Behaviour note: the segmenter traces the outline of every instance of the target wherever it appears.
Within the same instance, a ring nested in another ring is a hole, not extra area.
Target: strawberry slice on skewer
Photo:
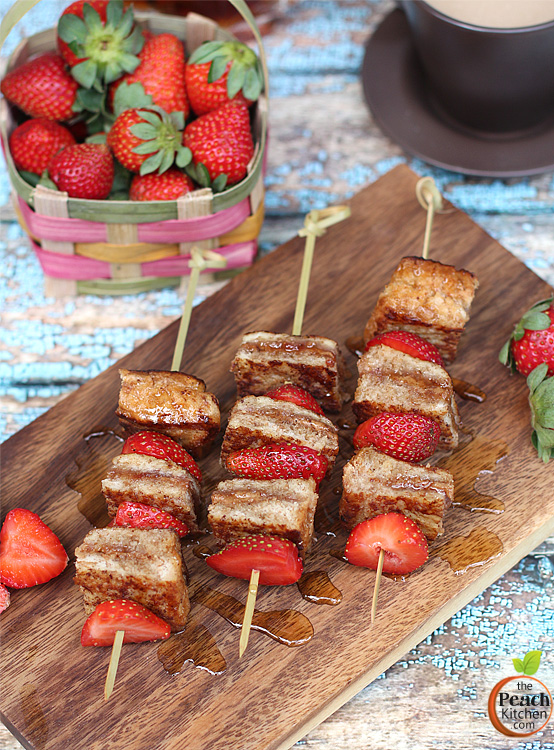
[[[181,445],[171,438],[163,434],[152,431],[141,431],[130,436],[123,445],[122,454],[135,453],[149,455],[154,457],[173,461],[184,468],[200,482],[202,481],[202,474],[200,469],[194,459],[190,455]]]
[[[100,603],[86,621],[83,627],[81,637],[81,645],[86,647],[91,646],[112,646],[117,631],[124,631],[125,635],[123,639],[123,643],[134,643],[167,639],[170,634],[170,628],[167,623],[145,607],[131,600],[121,599],[107,601]]]
[[[369,340],[366,345],[365,351],[374,346],[379,345],[385,345],[420,359],[433,362],[444,367],[444,362],[441,355],[438,350],[434,345],[415,334],[405,331],[398,330],[380,334]]]
[[[371,446],[384,453],[397,459],[414,463],[425,460],[431,456],[437,448],[440,437],[440,425],[429,417],[415,413],[381,413],[360,424],[354,434],[353,443],[356,450],[366,446]]]
[[[259,583],[263,585],[289,585],[294,583],[302,576],[303,566],[296,545],[288,540],[273,536],[256,535],[244,537],[233,541],[222,550],[206,558],[207,564],[213,569],[225,575],[246,580],[250,579],[252,570],[260,570]]]
[[[268,391],[265,395],[274,399],[288,401],[323,416],[324,412],[313,396],[303,389],[297,386],[290,384],[286,384]]]
[[[229,454],[226,464],[228,469],[234,474],[251,479],[300,478],[307,479],[312,476],[318,485],[326,474],[328,462],[326,458],[314,450],[308,447],[285,444],[274,444],[253,448],[244,449]]]
[[[127,526],[135,528],[149,529],[160,528],[173,528],[181,538],[189,533],[187,525],[168,512],[163,511],[155,507],[142,503],[126,502],[122,502],[118,507],[115,519],[115,526]]]

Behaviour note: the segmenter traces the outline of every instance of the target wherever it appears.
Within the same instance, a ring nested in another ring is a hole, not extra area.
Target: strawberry
[[[191,55],[186,67],[186,85],[192,108],[196,115],[202,115],[215,110],[230,101],[238,102],[248,106],[258,98],[263,88],[263,74],[261,65],[255,53],[243,43],[234,41],[213,41],[203,43]]]
[[[278,400],[282,400],[290,402],[314,412],[320,415],[324,415],[324,412],[315,399],[305,390],[297,386],[290,384],[286,384],[272,389],[265,394],[268,397]]]
[[[68,557],[60,541],[51,529],[34,513],[25,509],[17,508],[8,512],[0,533],[0,582],[12,588],[24,588],[47,582],[61,573],[67,565]]]
[[[526,376],[539,365],[543,363],[547,364],[549,377],[554,375],[554,297],[535,304],[524,314],[500,352],[499,358],[502,363],[510,366],[513,372],[517,371]]]
[[[152,431],[142,431],[129,436],[123,445],[122,454],[135,453],[144,454],[171,461],[178,464],[184,468],[200,482],[202,481],[202,474],[200,469],[195,461],[180,444],[168,436]]]
[[[365,349],[367,351],[370,347],[382,344],[403,352],[419,359],[433,362],[444,367],[444,362],[438,350],[433,344],[410,332],[400,330],[396,330],[380,334],[367,342]]]
[[[214,191],[221,191],[225,186],[237,183],[246,176],[248,164],[254,155],[254,146],[250,126],[249,112],[245,105],[231,102],[214,111],[199,117],[185,128],[183,143],[192,153],[192,165],[186,171],[197,183],[204,187],[211,185]]]
[[[383,567],[383,572],[396,575],[407,575],[423,565],[428,560],[428,546],[426,538],[419,528],[416,523],[401,513],[392,512],[376,516],[357,525],[350,534],[346,545],[345,556],[349,563],[359,566],[366,567],[376,570],[381,549],[385,551]]]
[[[291,541],[277,537],[260,535],[242,537],[230,543],[221,551],[206,558],[207,564],[216,571],[227,576],[249,580],[252,570],[256,569],[260,571],[259,583],[263,585],[288,585],[296,582],[302,574],[303,565],[298,553],[297,547]]]
[[[122,630],[126,632],[122,643],[134,643],[167,639],[170,635],[170,626],[144,606],[133,601],[121,599],[107,601],[100,603],[86,621],[83,627],[81,635],[81,646],[112,646],[117,631]]]
[[[76,142],[74,137],[65,127],[54,121],[43,118],[29,119],[16,128],[9,137],[9,147],[16,167],[20,170],[24,170],[34,174],[41,175],[48,166],[53,156],[64,147],[72,145]]]
[[[182,145],[182,130],[184,126],[184,116],[182,112],[175,112],[169,115],[160,108],[153,105],[146,110],[132,108],[125,110],[118,115],[108,135],[108,143],[118,161],[133,173],[148,174],[156,171],[160,174],[170,169],[175,162],[182,168],[190,162],[191,152]]]
[[[359,425],[354,434],[353,440],[354,448],[358,450],[365,446],[371,446],[384,453],[397,459],[410,462],[420,462],[430,457],[437,448],[440,435],[440,428],[437,422],[426,416],[415,413],[382,413],[375,416]]]
[[[132,8],[124,12],[123,3],[117,0],[78,0],[63,11],[58,23],[58,48],[64,59],[71,68],[71,75],[82,87],[99,91],[106,85],[118,79],[125,73],[132,73],[141,62],[137,56],[145,42],[140,28],[135,24]]]
[[[50,120],[62,121],[70,119],[74,114],[73,106],[76,100],[78,85],[65,69],[64,61],[59,55],[52,53],[46,53],[35,58],[11,71],[1,80],[0,89],[5,97],[31,117],[36,118],[43,117]]]
[[[10,603],[10,593],[8,589],[2,584],[0,584],[0,613],[4,611],[9,607]]]
[[[179,197],[194,190],[195,186],[191,179],[183,172],[175,168],[172,168],[162,174],[157,174],[135,175],[132,180],[129,195],[130,200],[138,201],[176,200]]]
[[[311,448],[286,444],[274,444],[233,452],[227,457],[226,466],[231,473],[244,477],[253,479],[296,478],[307,479],[312,476],[318,485],[325,476],[327,469],[327,459]]]
[[[110,194],[114,177],[114,163],[109,149],[106,145],[100,144],[84,143],[66,147],[51,160],[48,171],[50,177],[60,191],[67,192],[70,197],[97,200],[103,200]]]
[[[141,84],[146,94],[151,95],[153,104],[157,105],[169,113],[176,111],[183,111],[185,119],[189,115],[190,109],[185,86],[185,56],[183,44],[177,37],[168,33],[150,35],[147,39],[142,50],[139,55],[140,63],[133,73],[129,73],[111,86],[109,96],[112,103],[117,89],[124,81],[128,84],[137,83]]]
[[[527,382],[529,389],[529,401],[531,412],[531,421],[533,429],[532,442],[542,460],[547,463],[550,458],[554,456],[554,376],[547,377],[549,369],[547,363],[541,363],[527,376]]]
[[[131,502],[122,502],[118,507],[115,519],[115,526],[127,526],[135,528],[149,529],[160,528],[164,529],[169,528],[173,528],[180,537],[187,535],[189,530],[187,526],[181,521],[169,513],[147,504]]]

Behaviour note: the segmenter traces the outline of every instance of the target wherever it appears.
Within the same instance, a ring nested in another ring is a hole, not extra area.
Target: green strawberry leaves
[[[519,673],[530,676],[534,675],[539,669],[542,651],[536,650],[530,650],[522,660],[517,658],[512,659],[515,670]]]
[[[208,83],[213,83],[221,78],[225,73],[228,63],[232,62],[227,79],[227,95],[231,100],[241,91],[247,99],[254,101],[258,99],[264,87],[264,82],[262,66],[255,52],[241,42],[225,41],[213,41],[203,43],[192,53],[187,64],[204,64],[211,61],[208,77]]]
[[[186,167],[192,159],[192,152],[186,147],[182,145],[182,133],[184,126],[184,116],[183,112],[166,113],[161,107],[150,105],[149,110],[138,110],[143,121],[131,126],[130,133],[143,142],[133,148],[133,152],[142,155],[149,155],[142,164],[140,168],[140,174],[143,175],[155,172],[161,174],[171,168],[175,162],[180,167]]]
[[[203,188],[210,187],[213,193],[217,193],[221,192],[226,188],[228,179],[227,174],[219,174],[212,182],[207,167],[202,163],[197,163],[196,165],[192,164],[185,165],[185,170],[188,175],[192,179]]]
[[[510,367],[514,374],[517,370],[516,363],[512,353],[512,341],[520,341],[523,337],[526,331],[530,331],[547,330],[552,323],[550,318],[545,311],[549,309],[554,301],[554,297],[537,302],[525,313],[515,327],[512,333],[499,352],[499,360],[502,364]]]
[[[544,363],[534,369],[527,378],[527,383],[530,391],[529,398],[531,413],[531,422],[533,429],[532,442],[542,460],[546,463],[554,454],[554,377],[547,377],[548,365]]]

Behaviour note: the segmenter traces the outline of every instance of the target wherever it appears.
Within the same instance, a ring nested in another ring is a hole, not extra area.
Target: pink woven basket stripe
[[[164,243],[198,241],[222,235],[241,225],[250,214],[249,198],[247,198],[236,205],[208,216],[182,220],[168,220],[137,225],[139,241]],[[34,211],[19,197],[19,204],[26,224],[31,234],[42,240],[63,241],[90,243],[107,241],[106,225],[101,222],[93,222],[76,219],[46,217]]]
[[[75,280],[107,279],[111,277],[111,271],[109,263],[80,256],[70,256],[55,252],[45,250],[32,241],[33,248],[45,274],[52,277]],[[175,256],[141,264],[142,276],[165,277],[187,275],[191,272],[188,265],[189,256]],[[257,241],[229,245],[217,250],[228,259],[227,269],[237,268],[249,265],[253,262],[257,248]]]

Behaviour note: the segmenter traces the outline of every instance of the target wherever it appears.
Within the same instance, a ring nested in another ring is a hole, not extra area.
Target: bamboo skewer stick
[[[428,259],[431,234],[435,212],[443,210],[443,202],[442,197],[436,186],[435,181],[430,177],[426,177],[419,180],[416,186],[416,196],[421,206],[427,210],[427,216],[422,253],[423,259]]]
[[[327,228],[349,217],[351,213],[350,207],[341,205],[319,210],[310,211],[305,218],[304,227],[297,233],[301,237],[306,237],[303,259],[292,331],[292,336],[301,334],[311,272],[316,239],[324,234]],[[251,623],[257,597],[259,570],[253,569],[251,573],[247,598],[239,645],[239,658],[243,655],[248,642]]]
[[[372,602],[371,611],[371,623],[373,623],[376,615],[378,595],[379,591],[382,574],[385,552],[385,551],[382,547],[380,550],[377,569]]]
[[[118,630],[115,635],[111,653],[110,661],[105,683],[104,692],[104,698],[106,702],[109,699],[112,693],[114,686],[125,633],[123,630]]]

